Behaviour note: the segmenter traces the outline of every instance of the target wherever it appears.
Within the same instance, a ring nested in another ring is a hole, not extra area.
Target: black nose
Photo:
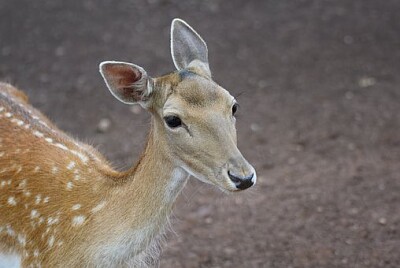
[[[249,176],[245,177],[239,177],[235,175],[230,173],[230,171],[228,171],[228,173],[229,177],[238,189],[243,190],[248,188],[252,186],[254,183],[252,180],[254,173]]]

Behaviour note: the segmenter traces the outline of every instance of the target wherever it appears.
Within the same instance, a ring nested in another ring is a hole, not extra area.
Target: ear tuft
[[[188,67],[195,67],[201,69],[202,72],[211,77],[208,60],[208,51],[206,43],[196,31],[184,21],[180,19],[176,18],[172,21],[171,28],[171,53],[175,67],[179,70],[184,69]]]
[[[124,103],[129,104],[146,101],[150,93],[150,89],[148,85],[149,79],[145,70],[139,66],[130,63],[111,61],[105,61],[100,64],[99,68],[102,75],[107,86],[112,94],[119,100]]]

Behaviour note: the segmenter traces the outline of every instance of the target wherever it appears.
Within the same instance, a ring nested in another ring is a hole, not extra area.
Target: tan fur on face
[[[227,169],[233,166],[245,175],[252,172],[252,168],[243,157],[237,148],[236,139],[235,119],[232,115],[232,106],[235,100],[228,92],[209,78],[197,73],[195,69],[173,73],[156,80],[157,91],[153,106],[153,112],[158,120],[158,130],[167,138],[165,142],[170,154],[174,156],[176,163],[184,167],[186,171],[205,182],[214,184],[223,189],[236,190],[227,174]],[[183,120],[184,127],[173,131],[164,125],[162,118],[168,115],[177,115]]]

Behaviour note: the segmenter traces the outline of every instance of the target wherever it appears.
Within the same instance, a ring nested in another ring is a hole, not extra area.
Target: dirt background
[[[164,0],[132,1],[68,1],[56,0],[40,1],[0,0],[0,80],[11,82],[27,92],[32,102],[63,129],[82,140],[92,143],[121,169],[130,166],[142,149],[150,117],[142,110],[122,105],[109,94],[98,72],[98,63],[104,60],[120,60],[133,62],[144,67],[150,75],[155,76],[174,70],[169,51],[169,25],[174,16],[186,19],[208,42],[210,63],[215,80],[237,97],[241,105],[238,122],[239,147],[258,172],[259,183],[251,190],[235,195],[226,195],[192,179],[177,202],[172,220],[175,233],[169,233],[160,266],[165,267],[400,267],[400,24],[400,0],[378,0],[224,1]],[[103,132],[98,131],[99,121],[109,120],[111,126]]]

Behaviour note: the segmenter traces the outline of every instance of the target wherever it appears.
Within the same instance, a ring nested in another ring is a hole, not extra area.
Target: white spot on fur
[[[81,215],[73,217],[72,222],[72,226],[75,227],[79,226],[83,224],[86,218],[85,216]]]
[[[17,239],[19,243],[23,246],[27,245],[26,244],[26,237],[22,234],[18,234]]]
[[[80,158],[83,163],[87,163],[89,159],[84,155],[83,154],[73,150],[70,150],[71,152],[72,153]]]
[[[8,199],[7,203],[12,206],[16,206],[17,203],[15,197],[14,196],[10,196]]]
[[[59,218],[58,217],[52,218],[54,217],[49,217],[47,221],[48,226],[49,225],[53,225],[58,223],[59,222]]]
[[[5,112],[5,117],[9,118],[13,115],[11,113],[7,112],[6,114]]]
[[[100,203],[91,209],[92,213],[95,213],[99,211],[104,208],[104,207],[106,203],[106,201],[104,201],[100,202]]]
[[[4,181],[1,181],[0,185],[2,189],[6,184],[6,181],[2,180]]]
[[[72,170],[75,166],[76,165],[74,161],[72,161],[67,165],[67,169],[70,170]]]
[[[6,227],[7,234],[10,236],[14,237],[15,236],[15,232],[8,224]]]
[[[59,148],[65,150],[63,151],[68,151],[68,148],[64,145],[60,143],[56,143],[55,146]]]
[[[44,136],[44,134],[38,131],[34,131],[33,134],[38,137],[41,138],[45,137]]]
[[[39,194],[40,195],[36,195],[35,199],[35,203],[36,205],[40,203],[41,201],[41,195]]]
[[[37,165],[34,170],[35,173],[37,173],[40,169],[39,165],[38,167]]]
[[[81,208],[81,205],[80,204],[77,204],[73,205],[71,209],[73,210],[77,210]]]
[[[0,112],[4,111],[4,107],[0,107]]]
[[[70,182],[68,182],[66,187],[69,191],[70,190],[73,188],[73,184],[70,180]]]
[[[38,257],[39,255],[39,250],[37,249],[35,249],[33,253],[34,258],[35,257]]]
[[[48,143],[52,143],[53,141],[53,139],[51,138],[45,138],[45,139]]]
[[[55,144],[55,146],[63,150],[69,151],[68,150],[68,148],[64,145],[60,143],[56,143],[58,144]]]
[[[25,188],[27,180],[25,179],[21,181],[19,185],[19,188]]]
[[[51,247],[54,245],[55,239],[54,235],[50,236],[50,237],[48,241],[48,246]]]
[[[31,215],[31,219],[38,218],[40,215],[38,211],[36,210],[32,210],[31,213],[30,217]]]
[[[14,118],[10,121],[13,123],[18,124],[16,125],[21,126],[25,123],[23,121],[15,118]]]
[[[52,168],[52,173],[55,174],[58,172],[58,167],[54,166]]]
[[[48,196],[43,199],[43,203],[48,203],[49,201],[49,197]]]
[[[16,171],[17,174],[21,172],[22,171],[22,167],[20,166],[19,166]]]

